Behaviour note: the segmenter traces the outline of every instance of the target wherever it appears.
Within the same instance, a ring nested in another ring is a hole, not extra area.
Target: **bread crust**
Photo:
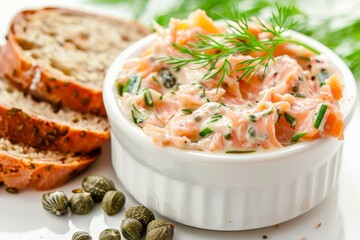
[[[22,109],[12,108],[8,108],[0,105],[0,137],[7,139],[15,143],[22,143],[44,150],[58,150],[62,152],[89,152],[101,146],[110,136],[110,132],[95,132],[90,129],[85,131],[85,130],[73,128],[65,124],[61,124],[53,121],[41,118],[35,115],[26,113]]]
[[[48,101],[58,105],[66,106],[74,110],[86,113],[90,113],[105,116],[106,113],[102,97],[102,91],[88,86],[79,82],[72,76],[64,76],[60,79],[55,77],[47,70],[38,63],[30,61],[24,58],[18,45],[16,40],[15,25],[21,21],[26,21],[27,16],[35,13],[39,11],[56,11],[65,12],[71,14],[100,17],[98,15],[74,10],[55,8],[46,8],[38,10],[27,10],[19,13],[13,20],[10,26],[9,32],[7,36],[7,43],[4,48],[0,53],[0,61],[4,64],[0,64],[0,71],[2,71],[5,77],[15,82],[25,91],[40,99]],[[144,32],[144,36],[151,32],[145,27],[135,22],[116,19],[111,17],[101,16],[103,18],[119,22],[119,24],[131,24],[135,28]]]
[[[24,160],[22,159],[3,152],[0,153],[0,182],[2,182],[8,187],[19,189],[32,188],[39,190],[48,190],[62,185],[89,167],[100,155],[100,149],[98,149],[85,156],[78,157],[79,161],[74,161],[70,163],[48,162],[40,162]]]

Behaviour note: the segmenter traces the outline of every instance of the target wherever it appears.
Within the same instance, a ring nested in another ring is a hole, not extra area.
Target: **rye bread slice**
[[[87,168],[90,164],[94,162],[100,154],[100,148],[88,154],[63,153],[56,151],[43,151],[21,144],[13,144],[6,139],[0,138],[0,182],[3,182],[6,186],[17,189],[32,188],[43,190],[54,188],[63,184]]]
[[[106,114],[102,99],[102,86],[105,73],[110,64],[119,53],[131,44],[150,33],[148,28],[135,22],[112,18],[73,10],[56,8],[46,8],[37,10],[27,10],[20,13],[13,19],[7,37],[7,43],[0,60],[5,63],[0,68],[8,78],[19,84],[23,90],[27,91],[39,98],[83,112],[104,115]]]
[[[89,152],[101,146],[109,137],[109,126],[107,120],[103,117],[77,112],[66,108],[60,109],[55,109],[49,102],[40,102],[36,101],[30,96],[20,91],[7,81],[0,79],[0,137],[7,139],[14,143],[23,143],[41,149],[58,150],[62,152]]]

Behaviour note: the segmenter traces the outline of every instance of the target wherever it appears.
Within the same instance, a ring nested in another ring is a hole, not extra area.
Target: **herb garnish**
[[[117,84],[117,89],[120,96],[122,96],[123,95],[124,85],[123,85],[120,83]]]
[[[154,103],[150,90],[149,91],[148,89],[144,91],[144,99],[146,106],[151,107],[155,106],[154,105]]]
[[[182,112],[186,115],[190,115],[193,111],[190,109],[181,109]]]
[[[133,94],[137,94],[140,88],[142,79],[142,76],[138,74],[133,74],[135,75],[131,75],[127,81],[123,90],[123,92],[127,92]]]
[[[284,112],[284,116],[287,122],[293,127],[295,127],[297,123],[296,118],[289,114],[290,113]]]
[[[252,114],[251,115],[250,113],[249,118],[251,122],[256,122],[256,116]]]
[[[322,104],[320,108],[318,113],[317,114],[316,121],[315,119],[314,126],[315,128],[319,128],[320,125],[322,121],[328,106],[326,104]]]
[[[201,137],[205,137],[211,134],[213,131],[207,127],[208,128],[203,129],[199,134]]]
[[[211,117],[211,121],[209,123],[215,122],[222,118],[222,115],[218,114],[215,114],[215,115]]]
[[[253,75],[260,70],[266,71],[270,61],[274,61],[274,52],[276,47],[286,42],[293,43],[304,47],[319,55],[319,52],[315,49],[302,42],[289,38],[284,37],[282,34],[296,26],[297,22],[290,19],[293,14],[292,8],[281,6],[276,3],[276,10],[272,12],[271,16],[269,20],[269,24],[258,18],[255,19],[260,25],[263,32],[269,33],[274,37],[264,40],[260,40],[253,34],[249,28],[249,19],[236,8],[230,13],[230,17],[222,16],[228,29],[227,33],[204,35],[200,33],[197,34],[198,41],[187,45],[172,43],[172,46],[181,53],[188,57],[179,57],[169,56],[161,59],[176,68],[191,64],[198,68],[208,68],[203,77],[203,80],[211,79],[220,74],[220,79],[217,87],[219,88],[225,77],[230,75],[234,69],[241,74],[238,79],[250,80]],[[231,55],[240,53],[246,55],[256,52],[258,56],[242,61],[234,66],[227,59]]]
[[[324,84],[325,86],[325,82],[329,77],[329,76],[327,72],[320,72],[317,74],[318,79],[319,79],[320,86],[321,88]]]
[[[231,151],[226,151],[226,153],[231,154],[237,154],[252,153],[257,151],[255,150],[229,150]]]
[[[294,143],[295,143],[301,138],[306,135],[308,134],[305,132],[301,132],[303,133],[299,133],[295,135],[291,138],[291,142]]]
[[[136,104],[132,104],[133,110],[131,110],[131,113],[133,121],[135,124],[142,123],[144,120],[144,116],[140,111],[135,105]]]

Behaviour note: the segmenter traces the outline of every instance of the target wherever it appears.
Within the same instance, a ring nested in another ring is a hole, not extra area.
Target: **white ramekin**
[[[200,228],[216,230],[241,230],[258,228],[276,224],[296,217],[310,210],[326,198],[333,189],[337,182],[341,162],[342,142],[332,138],[326,138],[308,142],[302,142],[279,150],[260,153],[238,155],[226,154],[220,154],[181,150],[169,147],[157,147],[145,133],[128,119],[119,107],[114,83],[123,64],[127,59],[137,56],[157,37],[153,34],[139,41],[120,54],[110,67],[106,76],[104,87],[103,96],[111,127],[112,157],[113,166],[119,179],[127,190],[136,200],[154,210],[165,217],[180,223]],[[333,65],[339,70],[345,85],[342,106],[346,125],[348,125],[355,109],[356,93],[356,87],[353,75],[343,61],[329,49],[315,40],[295,32],[291,32],[292,37],[300,40],[314,47],[329,58]]]

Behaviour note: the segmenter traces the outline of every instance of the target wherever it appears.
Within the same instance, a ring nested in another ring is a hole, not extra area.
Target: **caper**
[[[77,193],[72,196],[70,200],[70,208],[72,212],[79,215],[83,215],[89,213],[93,207],[94,206],[94,202],[92,198],[90,193],[83,192],[85,193]]]
[[[173,239],[174,231],[174,225],[163,220],[155,220],[151,222],[148,225],[146,233],[145,240],[171,240]]]
[[[102,203],[102,207],[106,214],[109,215],[113,215],[117,213],[122,209],[124,205],[126,200],[125,196],[122,192],[114,190],[113,190],[106,192],[106,193],[103,198]]]
[[[134,206],[129,208],[125,213],[125,217],[128,218],[134,218],[140,221],[143,225],[145,228],[151,221],[155,220],[155,217],[153,213],[149,209],[144,206],[140,205],[136,206]]]
[[[138,240],[142,238],[144,234],[144,228],[141,222],[134,218],[127,218],[123,220],[120,227],[122,235],[127,239],[130,240]]]
[[[108,228],[110,229],[106,229],[101,232],[99,236],[99,240],[120,240],[121,238],[121,236],[119,230],[112,228]]]
[[[100,176],[88,176],[82,181],[82,186],[85,191],[90,193],[94,201],[101,201],[103,198],[106,192],[110,190],[116,190],[114,185],[112,181],[104,177]]]
[[[177,80],[175,76],[169,71],[171,70],[166,69],[162,69],[160,73],[161,79],[163,84],[165,88],[171,88],[176,84]]]
[[[92,237],[89,235],[90,234],[84,231],[78,231],[74,233],[72,237],[72,240],[92,240]]]
[[[62,191],[56,191],[54,192],[44,193],[42,197],[42,204],[44,209],[58,216],[63,215],[67,210],[69,203],[68,199],[64,192]]]

